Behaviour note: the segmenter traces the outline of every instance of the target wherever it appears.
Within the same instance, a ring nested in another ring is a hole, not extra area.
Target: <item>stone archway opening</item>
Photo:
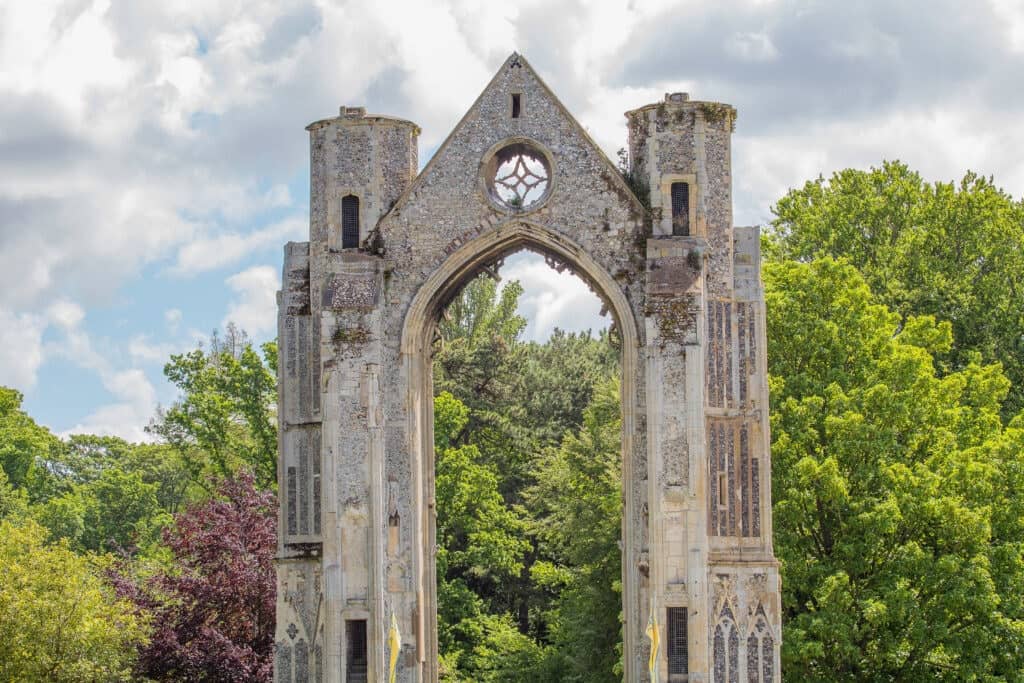
[[[614,372],[620,388],[619,494],[622,508],[618,537],[619,548],[624,551],[640,541],[631,537],[621,519],[626,519],[635,505],[629,468],[621,465],[621,454],[632,448],[633,401],[627,397],[635,396],[635,378],[631,369],[636,367],[636,323],[624,303],[605,293],[611,278],[582,252],[559,236],[526,221],[520,221],[503,228],[500,236],[491,235],[478,239],[452,254],[439,271],[446,274],[421,287],[407,316],[403,342],[417,342],[403,347],[409,384],[412,443],[420,445],[417,456],[421,478],[423,546],[422,550],[423,592],[420,611],[426,651],[435,653],[425,664],[424,680],[438,680],[437,653],[443,654],[438,638],[439,577],[437,571],[437,552],[444,553],[443,538],[438,538],[438,520],[446,511],[438,509],[437,484],[439,454],[435,452],[434,373],[433,363],[439,344],[438,323],[443,320],[446,309],[477,278],[496,277],[506,257],[525,251],[541,256],[549,267],[574,275],[587,284],[610,320],[610,332],[618,357],[618,368]],[[621,561],[627,553],[620,553],[620,577],[622,589],[618,607],[624,609],[633,602],[642,577],[634,570],[631,574]],[[521,633],[525,624],[517,622]]]
[[[758,229],[733,226],[731,152],[735,109],[677,92],[627,113],[628,169],[616,167],[521,55],[513,53],[419,172],[417,124],[344,106],[337,116],[310,123],[310,241],[286,245],[279,305],[279,530],[275,679],[286,683],[379,681],[395,671],[397,683],[430,683],[438,679],[434,429],[431,352],[436,318],[466,280],[515,249],[531,248],[574,270],[603,299],[621,337],[623,679],[631,682],[724,681],[734,676],[778,680],[781,633],[778,564],[773,555],[765,323]],[[739,630],[735,648],[715,649],[715,634],[731,619]]]
[[[479,680],[484,670],[501,680],[535,680],[551,661],[571,661],[579,650],[591,651],[586,667],[598,680],[615,681],[621,658],[621,485],[621,402],[618,397],[620,341],[602,302],[565,263],[526,248],[493,262],[465,284],[440,315],[433,341],[434,476],[438,642],[441,679]]]

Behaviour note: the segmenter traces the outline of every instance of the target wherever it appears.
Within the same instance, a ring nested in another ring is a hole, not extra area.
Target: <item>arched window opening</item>
[[[353,195],[348,195],[342,198],[342,249],[359,248],[360,234],[359,198]]]
[[[714,633],[713,649],[715,680],[727,683],[739,683],[739,637],[731,609],[726,604],[720,613],[720,618]]]
[[[689,183],[683,182],[673,182],[671,186],[672,222],[672,234],[676,236],[686,236],[690,235],[689,215],[690,211]]]
[[[473,629],[459,630],[452,619],[467,602],[487,607],[505,624],[503,633],[561,659],[576,651],[589,652],[588,669],[609,680],[620,666],[623,634],[618,608],[593,614],[580,603],[558,609],[561,591],[585,591],[586,600],[612,605],[623,598],[610,584],[568,581],[563,589],[553,591],[536,570],[557,567],[568,575],[586,577],[597,567],[621,566],[625,538],[614,532],[595,538],[577,532],[593,522],[577,500],[600,501],[606,515],[620,517],[631,488],[618,474],[622,472],[622,412],[620,404],[622,337],[626,332],[614,326],[597,285],[585,280],[586,270],[559,252],[523,242],[476,260],[470,271],[452,275],[437,302],[444,305],[428,320],[430,345],[421,357],[432,362],[432,369],[419,375],[432,384],[435,399],[433,440],[435,535],[437,550],[425,559],[435,563],[439,652],[459,680],[480,680],[476,666],[452,654],[474,650],[481,641]],[[602,436],[587,446],[586,455],[567,446],[586,424],[600,429]],[[542,443],[545,456],[531,461],[529,476],[518,453]],[[552,636],[585,621],[589,627],[565,644]],[[545,538],[536,542],[523,535],[532,524],[545,524]],[[588,480],[566,497],[562,477]],[[499,655],[486,666],[502,666]],[[473,520],[472,534],[466,532],[466,520]]]
[[[774,640],[763,613],[763,607],[759,606],[757,618],[754,628],[747,639],[747,683],[774,683]]]

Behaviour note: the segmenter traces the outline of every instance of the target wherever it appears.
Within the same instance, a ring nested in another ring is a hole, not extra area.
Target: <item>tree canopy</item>
[[[512,281],[500,289],[494,280],[484,276],[471,281],[451,304],[442,320],[435,362],[435,432],[437,469],[439,638],[445,681],[605,681],[621,679],[620,575],[621,439],[618,387],[612,380],[619,356],[608,335],[570,334],[558,330],[544,343],[522,341],[526,321],[515,312],[522,287]]]
[[[103,577],[109,562],[95,556],[76,554],[66,543],[46,544],[46,529],[30,520],[13,521],[0,519],[0,679],[7,681],[52,681],[56,683],[117,682],[128,680],[137,655],[136,646],[147,642],[146,616],[138,614],[130,603],[117,597]]]
[[[242,475],[235,479],[221,480],[214,497],[177,515],[173,525],[164,531],[164,542],[172,557],[168,565],[138,579],[123,575],[118,582],[122,594],[132,599],[139,609],[153,618],[152,640],[141,650],[137,672],[151,680],[271,681],[276,597],[276,574],[272,563],[276,550],[276,503],[273,494],[256,490],[252,475]]]
[[[997,365],[984,365],[976,352],[959,371],[939,373],[934,356],[948,353],[952,343],[951,325],[928,316],[901,316],[878,303],[864,279],[852,265],[825,258],[806,263],[787,261],[766,265],[772,412],[775,546],[784,570],[784,671],[800,680],[1014,680],[1024,666],[1024,611],[1013,587],[1024,585],[1021,503],[1013,487],[1024,470],[1024,451],[1012,449],[1020,429],[1003,431],[999,414],[1010,384]]]
[[[845,258],[858,269],[878,301],[904,318],[930,314],[952,325],[953,343],[935,356],[939,365],[956,371],[967,366],[976,352],[984,362],[1000,362],[1012,385],[1002,413],[1009,418],[1024,407],[1024,255],[1024,200],[1014,200],[988,178],[969,172],[957,183],[929,182],[900,162],[888,162],[869,170],[846,169],[808,183],[782,197],[776,205],[771,244],[778,258],[808,261],[818,255]]]
[[[276,365],[277,351],[275,343],[263,344],[261,357],[245,334],[230,324],[223,337],[214,333],[206,350],[202,346],[187,353],[174,355],[164,369],[165,377],[181,391],[180,399],[168,409],[160,412],[148,429],[176,450],[195,481],[208,481],[210,475],[220,478],[231,477],[245,468],[254,473],[260,488],[272,488],[276,481],[277,449],[276,405],[277,395]]]

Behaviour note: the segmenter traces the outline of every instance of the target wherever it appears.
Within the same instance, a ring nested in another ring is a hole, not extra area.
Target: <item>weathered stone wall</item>
[[[388,269],[385,367],[402,368],[401,344],[410,302],[429,275],[437,270],[456,249],[485,235],[501,232],[514,233],[523,221],[530,222],[591,257],[610,276],[633,307],[632,316],[639,318],[643,294],[638,271],[642,271],[643,209],[625,185],[618,172],[528,67],[511,63],[501,70],[418,178],[377,229]],[[481,184],[481,164],[489,151],[504,140],[526,138],[549,152],[552,159],[552,186],[546,202],[535,211],[518,211],[494,204]],[[407,414],[408,377],[396,372],[385,394],[387,423],[400,426],[386,432],[387,476],[400,483],[399,492],[410,491],[401,484],[414,480],[406,430],[400,428],[412,417]],[[636,484],[635,499],[643,501],[643,483],[646,478],[646,454],[641,450],[629,454]],[[418,566],[413,537],[402,529],[399,561]],[[412,495],[399,495],[396,506],[403,519],[414,519]],[[645,614],[636,610],[627,619],[638,643]],[[520,93],[522,116],[511,117],[511,94]],[[629,525],[638,532],[644,522],[637,511]],[[432,596],[432,584],[420,589]],[[413,602],[403,616],[412,615]]]
[[[280,301],[281,530],[279,594],[276,676],[282,681],[382,680],[386,674],[386,633],[393,614],[403,636],[397,679],[406,683],[436,680],[436,604],[430,344],[438,313],[466,280],[509,252],[529,247],[572,268],[605,300],[623,339],[623,597],[626,680],[646,681],[650,643],[643,635],[652,608],[662,626],[671,608],[687,609],[690,682],[723,680],[732,649],[716,658],[716,644],[742,638],[720,621],[719,575],[766,589],[734,590],[732,620],[757,635],[754,645],[737,644],[736,657],[772,651],[772,661],[749,660],[778,680],[778,580],[771,552],[763,323],[756,230],[732,230],[729,149],[734,111],[725,104],[691,102],[681,94],[627,114],[633,179],[651,190],[638,199],[616,169],[520,56],[511,56],[419,176],[415,176],[417,127],[409,122],[343,107],[341,116],[311,124],[311,242],[288,246]],[[488,184],[492,158],[509,144],[528,145],[543,157],[550,187],[535,206],[500,202]],[[735,445],[724,480],[709,468],[709,425],[728,419],[746,445]],[[672,237],[666,189],[679,178],[691,184],[691,236]],[[359,196],[361,249],[341,249],[341,197]],[[350,635],[366,624],[366,659],[356,673],[345,673],[359,657]],[[716,495],[727,501],[724,513],[740,521],[720,528]],[[662,650],[661,680],[667,680],[667,651]],[[519,96],[519,116],[513,116],[512,95]],[[755,618],[737,616],[741,603]]]

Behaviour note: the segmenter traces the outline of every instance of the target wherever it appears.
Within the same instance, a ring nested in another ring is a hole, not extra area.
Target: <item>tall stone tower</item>
[[[410,122],[343,107],[340,116],[311,124],[311,240],[287,245],[279,307],[279,551],[275,680],[284,683],[386,681],[391,653],[387,635],[393,621],[401,635],[396,680],[408,683],[437,680],[434,471],[431,348],[436,322],[445,305],[470,278],[511,252],[529,248],[565,265],[590,285],[613,315],[622,339],[624,664],[626,681],[649,681],[647,625],[653,620],[660,633],[658,681],[779,681],[779,574],[772,550],[763,294],[759,274],[758,230],[732,227],[730,141],[736,112],[726,104],[690,101],[683,93],[627,113],[632,167],[628,183],[525,61],[513,53],[423,170],[417,174],[417,127]]]

